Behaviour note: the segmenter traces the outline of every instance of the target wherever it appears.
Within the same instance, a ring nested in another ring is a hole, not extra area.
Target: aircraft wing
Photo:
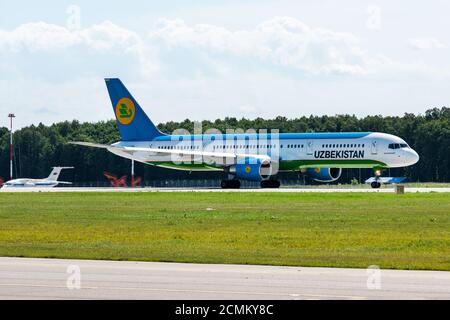
[[[144,153],[155,156],[165,156],[172,155],[175,157],[187,157],[185,156],[208,158],[207,162],[219,162],[230,164],[237,163],[238,159],[248,158],[257,159],[261,161],[271,161],[270,157],[266,155],[258,155],[241,153],[243,154],[224,152],[198,151],[174,149],[164,149],[140,147],[120,147],[112,145],[105,145],[86,142],[69,142],[72,144],[106,149],[114,153],[121,153],[119,154],[132,156],[136,153]]]

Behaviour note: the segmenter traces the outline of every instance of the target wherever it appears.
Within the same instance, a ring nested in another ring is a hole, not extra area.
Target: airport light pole
[[[8,116],[10,119],[10,180],[14,179],[13,178],[13,118],[16,116],[12,113],[11,112]]]

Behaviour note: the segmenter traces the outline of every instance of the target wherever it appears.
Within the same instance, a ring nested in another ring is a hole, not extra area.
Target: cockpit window
[[[389,149],[393,149],[408,148],[408,145],[403,143],[399,144],[397,143],[391,143],[393,144],[389,144],[388,147]]]
[[[399,144],[392,144],[394,143],[388,145],[389,150],[390,149],[398,149],[399,148]]]

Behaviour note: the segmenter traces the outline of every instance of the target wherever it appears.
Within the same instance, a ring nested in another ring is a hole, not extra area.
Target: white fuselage
[[[2,189],[19,188],[52,188],[60,184],[72,184],[69,182],[57,181],[60,174],[61,170],[66,169],[73,169],[73,167],[53,167],[52,171],[48,177],[43,179],[21,178],[10,180],[5,183],[2,187]]]
[[[16,179],[8,181],[2,186],[2,189],[13,188],[49,188],[55,187],[60,182],[56,181],[51,181],[44,179],[29,179],[23,178],[25,179]]]
[[[112,145],[118,147],[155,148],[160,149],[197,151],[202,152],[233,153],[239,155],[267,155],[271,160],[280,164],[280,170],[293,170],[307,168],[329,167],[344,168],[392,168],[409,166],[415,164],[419,159],[418,154],[406,144],[404,140],[396,136],[383,133],[309,133],[307,134],[283,134],[267,136],[242,134],[238,135],[165,136],[151,141],[137,141],[129,142],[123,141]],[[131,154],[113,150],[109,150],[117,155],[138,161],[163,166],[168,163],[176,162],[173,155],[163,155],[144,151]],[[203,163],[212,165],[206,169],[217,169],[227,165],[216,162],[212,163],[208,158],[201,155],[195,159],[196,163]],[[179,169],[187,168],[194,169],[184,165],[179,167]]]

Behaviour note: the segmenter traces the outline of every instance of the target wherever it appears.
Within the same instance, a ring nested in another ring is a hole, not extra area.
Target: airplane
[[[343,168],[372,168],[376,178],[370,185],[374,188],[381,188],[380,177],[383,169],[409,166],[418,162],[419,156],[403,139],[390,134],[375,132],[307,133],[290,133],[264,132],[230,133],[180,134],[168,135],[159,131],[121,81],[117,78],[106,78],[105,81],[122,141],[108,145],[86,142],[70,142],[74,144],[91,147],[102,148],[119,156],[151,165],[173,169],[195,171],[208,171],[212,170],[224,172],[226,178],[221,181],[221,188],[240,188],[240,180],[259,181],[262,188],[279,188],[281,183],[276,179],[278,171],[296,171],[306,175],[319,182],[332,182],[340,178]]]
[[[53,167],[53,168],[50,174],[47,178],[41,179],[20,178],[18,179],[10,180],[3,184],[1,189],[20,188],[24,188],[22,187],[29,188],[52,188],[59,184],[72,184],[71,182],[57,181],[61,171],[64,169],[72,169],[75,167]]]

